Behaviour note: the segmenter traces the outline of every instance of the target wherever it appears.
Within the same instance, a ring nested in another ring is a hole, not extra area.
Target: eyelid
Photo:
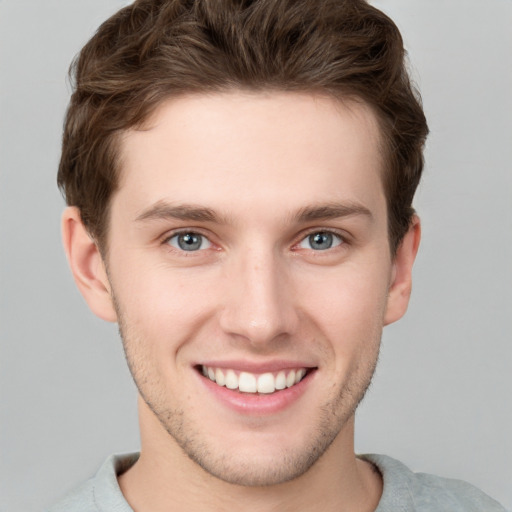
[[[159,237],[162,243],[167,241],[174,236],[181,234],[185,234],[190,233],[201,235],[209,239],[210,239],[210,235],[202,228],[185,226],[186,227],[178,227],[167,231]]]
[[[206,239],[209,243],[210,247],[196,251],[188,251],[191,253],[196,252],[200,252],[210,248],[215,245],[212,240],[210,235],[206,234],[203,229],[199,228],[192,228],[186,227],[184,228],[178,228],[167,233],[161,237],[160,241],[161,245],[166,245],[176,251],[181,252],[187,252],[174,247],[169,243],[171,239],[177,236],[184,234],[193,234],[198,235]]]
[[[334,249],[342,245],[350,244],[350,236],[346,231],[331,227],[312,227],[303,231],[296,237],[296,241],[292,245],[292,249],[297,248],[299,244],[312,234],[319,233],[328,233],[338,237],[342,242],[331,249]],[[212,239],[213,238],[211,234],[205,232],[204,228],[192,227],[185,227],[181,228],[177,228],[164,234],[160,239],[160,243],[163,245],[167,245],[174,249],[169,243],[170,240],[177,235],[191,233],[199,235],[207,239],[211,245],[209,248],[212,246],[218,247]],[[201,252],[199,251],[189,251],[192,252]],[[187,251],[179,251],[183,253]],[[318,253],[322,251],[314,251]]]
[[[339,238],[342,243],[338,245],[348,244],[350,241],[350,237],[345,231],[338,229],[330,227],[317,227],[313,228],[309,228],[301,233],[297,237],[297,241],[292,246],[296,247],[307,238],[312,235],[318,233],[324,233],[331,234]]]

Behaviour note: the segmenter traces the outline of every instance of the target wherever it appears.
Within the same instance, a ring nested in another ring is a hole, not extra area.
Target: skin
[[[128,131],[121,142],[122,172],[120,186],[112,198],[107,257],[105,261],[84,228],[75,208],[67,208],[63,218],[64,243],[75,279],[93,312],[107,321],[118,321],[129,365],[140,393],[141,458],[118,482],[134,511],[194,510],[222,510],[235,506],[244,510],[319,510],[375,510],[382,490],[381,477],[354,455],[354,412],[370,382],[376,364],[383,326],[399,319],[406,312],[411,286],[411,272],[420,237],[419,221],[415,218],[395,257],[390,255],[378,127],[373,113],[363,105],[308,94],[237,92],[176,98],[162,105],[142,130]],[[247,414],[226,406],[205,386],[196,366],[206,362],[224,365],[279,363],[286,360],[313,369],[299,397],[275,413]],[[176,233],[182,230],[203,236],[200,250],[180,250]],[[311,245],[311,233],[332,233],[332,246],[322,251]]]

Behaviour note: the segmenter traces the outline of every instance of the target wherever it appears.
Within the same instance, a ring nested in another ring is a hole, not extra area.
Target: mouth
[[[284,369],[275,372],[255,373],[226,368],[220,368],[211,366],[201,365],[197,368],[200,373],[218,386],[242,393],[249,394],[259,394],[270,395],[283,390],[294,387],[302,381],[313,369],[302,367]]]

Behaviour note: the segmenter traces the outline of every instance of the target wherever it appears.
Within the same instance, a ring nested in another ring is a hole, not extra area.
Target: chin
[[[210,453],[207,457],[192,453],[186,453],[190,458],[211,476],[230,484],[248,487],[260,487],[277,485],[294,480],[307,472],[321,456],[329,446],[314,446],[303,448],[298,452],[289,451],[276,455],[275,451],[267,457],[258,456],[254,454],[244,454],[238,453],[215,457]]]
[[[216,428],[210,432],[198,428],[198,422],[185,421],[183,414],[176,411],[171,414],[160,414],[149,406],[158,419],[160,424],[165,430],[173,445],[208,474],[226,483],[248,487],[258,487],[278,485],[299,478],[311,469],[330,447],[350,422],[352,414],[338,415],[332,407],[327,407],[322,410],[319,421],[312,424],[302,424],[302,432],[297,430],[292,433],[255,431],[242,433],[228,432],[226,428]],[[224,430],[225,436],[219,435]]]

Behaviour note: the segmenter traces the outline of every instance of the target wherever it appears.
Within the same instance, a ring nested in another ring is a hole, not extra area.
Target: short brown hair
[[[118,184],[119,171],[118,138],[125,130],[139,126],[165,99],[183,94],[235,90],[251,90],[306,91],[362,101],[373,109],[379,122],[384,149],[385,170],[384,181],[388,210],[388,226],[391,251],[395,251],[408,228],[413,214],[412,202],[423,168],[423,147],[428,131],[419,96],[411,85],[405,65],[405,53],[399,29],[387,16],[362,0],[139,0],[108,19],[81,51],[71,68],[75,88],[66,116],[58,181],[68,204],[78,207],[85,226],[101,247],[105,248],[108,226],[109,201]]]

